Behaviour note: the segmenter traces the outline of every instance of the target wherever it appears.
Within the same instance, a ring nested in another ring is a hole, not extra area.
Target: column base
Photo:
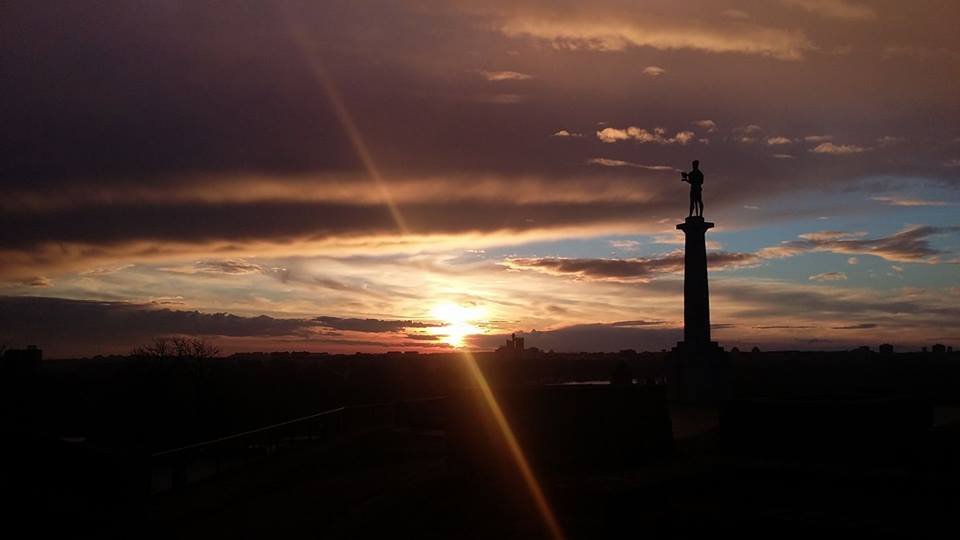
[[[727,352],[718,343],[713,341],[702,343],[681,341],[671,351],[668,363],[668,397],[675,402],[707,404],[721,402],[732,397],[732,369]]]

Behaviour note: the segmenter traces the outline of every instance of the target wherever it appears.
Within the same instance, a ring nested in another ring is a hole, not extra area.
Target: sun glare
[[[464,306],[450,302],[446,302],[435,305],[432,309],[430,314],[444,325],[435,329],[435,334],[442,337],[444,342],[454,347],[464,347],[465,339],[468,335],[482,334],[485,330],[477,325],[482,323],[486,316],[486,310],[478,306]]]

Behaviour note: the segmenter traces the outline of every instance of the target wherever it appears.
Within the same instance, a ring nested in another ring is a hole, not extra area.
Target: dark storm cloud
[[[536,270],[555,275],[570,275],[585,279],[640,281],[649,280],[658,274],[679,272],[683,269],[684,257],[683,252],[674,252],[660,257],[625,259],[598,259],[550,257],[546,258],[516,258],[507,260],[504,264],[509,268],[519,270]],[[748,253],[736,253],[719,252],[708,254],[709,266],[715,270],[753,265],[762,261],[757,255]]]

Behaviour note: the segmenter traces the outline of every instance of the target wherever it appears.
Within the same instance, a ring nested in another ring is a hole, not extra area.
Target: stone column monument
[[[715,225],[702,217],[703,208],[702,195],[703,174],[699,169],[699,162],[694,160],[692,172],[682,174],[682,180],[691,183],[690,214],[684,222],[675,226],[685,234],[684,278],[684,327],[683,340],[672,350],[669,362],[668,388],[671,399],[686,402],[715,402],[728,397],[730,390],[730,368],[726,353],[711,337],[708,278],[705,233]]]

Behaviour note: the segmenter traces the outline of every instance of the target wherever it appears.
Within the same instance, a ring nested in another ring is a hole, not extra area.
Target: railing
[[[223,437],[154,453],[150,457],[149,493],[153,494],[174,489],[217,475],[227,470],[239,468],[271,456],[284,449],[305,445],[326,445],[346,437],[366,432],[404,426],[418,428],[423,424],[437,424],[435,411],[423,412],[444,398],[429,398],[420,400],[342,407]]]

